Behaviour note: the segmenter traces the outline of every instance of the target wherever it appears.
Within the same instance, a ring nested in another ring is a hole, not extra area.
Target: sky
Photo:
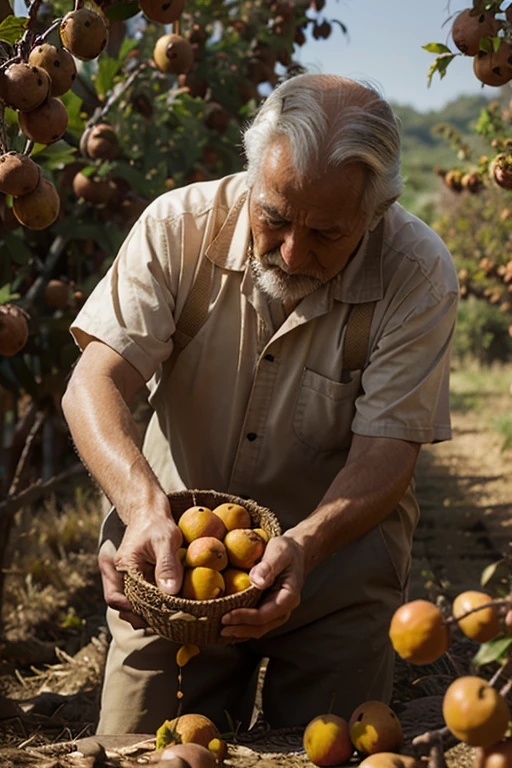
[[[472,58],[460,56],[451,61],[443,81],[436,72],[429,89],[427,85],[427,73],[436,56],[423,50],[421,46],[431,42],[442,42],[456,52],[450,37],[450,23],[445,23],[448,18],[472,5],[470,0],[421,0],[328,0],[322,13],[327,20],[337,18],[348,27],[348,36],[344,35],[338,25],[333,25],[333,30],[328,40],[314,41],[310,35],[308,41],[298,52],[295,58],[310,70],[372,80],[378,85],[387,99],[396,103],[409,105],[420,111],[442,108],[446,103],[464,94],[485,94],[491,97],[497,97],[497,89],[481,85],[473,75]]]

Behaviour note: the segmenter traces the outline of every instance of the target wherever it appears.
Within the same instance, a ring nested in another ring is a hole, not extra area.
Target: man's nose
[[[310,252],[310,245],[306,237],[296,234],[298,233],[290,232],[286,234],[280,247],[281,256],[290,274],[299,271],[307,262]]]

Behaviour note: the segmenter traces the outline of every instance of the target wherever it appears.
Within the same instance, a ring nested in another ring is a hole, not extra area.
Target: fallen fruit
[[[348,724],[343,718],[330,714],[314,717],[306,727],[303,737],[303,744],[309,759],[317,766],[335,766],[346,762],[354,752],[353,747],[349,734]]]
[[[474,768],[512,768],[512,740],[510,738],[495,744],[486,749],[478,748],[475,752]]]
[[[435,605],[425,600],[415,600],[401,606],[392,617],[389,630],[389,636],[396,652],[404,659],[414,664],[422,665],[434,662],[448,649],[450,642],[450,635],[441,612]]]
[[[378,752],[367,757],[359,764],[359,768],[420,768],[423,766],[423,762],[411,756],[387,752]]]
[[[13,206],[14,213],[19,222],[30,229],[37,230],[41,230],[47,228],[57,219],[60,209],[60,199],[54,184],[41,178],[33,191],[25,195],[14,199]]]
[[[191,768],[217,768],[217,764],[213,753],[203,746],[188,743],[186,744],[178,744],[165,749],[161,756],[162,761],[165,761],[177,758],[185,762]]]
[[[403,736],[402,727],[399,719],[392,709],[383,702],[371,700],[362,704],[355,709],[349,721],[349,731],[351,740],[354,746],[359,752],[368,755],[380,752],[397,752],[403,744]]]
[[[158,730],[156,735],[157,739],[156,744],[156,749],[162,749],[174,742],[189,743],[197,744],[207,748],[212,739],[221,739],[219,730],[213,722],[207,717],[203,715],[190,713],[180,716],[170,720],[166,720]]]
[[[487,748],[491,746],[502,739],[507,729],[510,716],[509,708],[504,698],[484,679],[474,676],[464,676],[455,680],[446,691],[443,701],[443,715],[446,725],[455,737],[471,746]]]
[[[11,304],[0,305],[0,354],[7,357],[11,357],[21,350],[25,345],[28,339],[29,332],[26,313],[20,308]]]
[[[467,591],[457,596],[453,602],[452,607],[452,613],[455,619],[458,619],[458,624],[463,633],[468,637],[480,643],[486,642],[494,638],[501,630],[498,611],[496,607],[490,607],[482,609],[470,614],[465,618],[459,620],[459,617],[478,607],[492,602],[492,597],[482,592],[474,591]]]

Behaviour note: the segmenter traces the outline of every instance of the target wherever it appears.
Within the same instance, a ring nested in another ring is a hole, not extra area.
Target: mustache
[[[321,278],[317,274],[297,273],[289,272],[288,268],[282,257],[279,249],[274,249],[263,254],[256,255],[252,248],[251,253],[252,259],[257,261],[264,268],[269,268],[276,267],[290,279],[297,278],[307,278],[321,282]]]

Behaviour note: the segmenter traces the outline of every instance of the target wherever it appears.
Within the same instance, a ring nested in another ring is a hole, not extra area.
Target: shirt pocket
[[[355,402],[360,390],[361,371],[347,373],[347,382],[334,381],[309,369],[304,368],[294,414],[293,429],[295,436],[303,443],[314,450],[322,452],[347,450],[350,446],[352,435],[351,425],[355,414]]]

